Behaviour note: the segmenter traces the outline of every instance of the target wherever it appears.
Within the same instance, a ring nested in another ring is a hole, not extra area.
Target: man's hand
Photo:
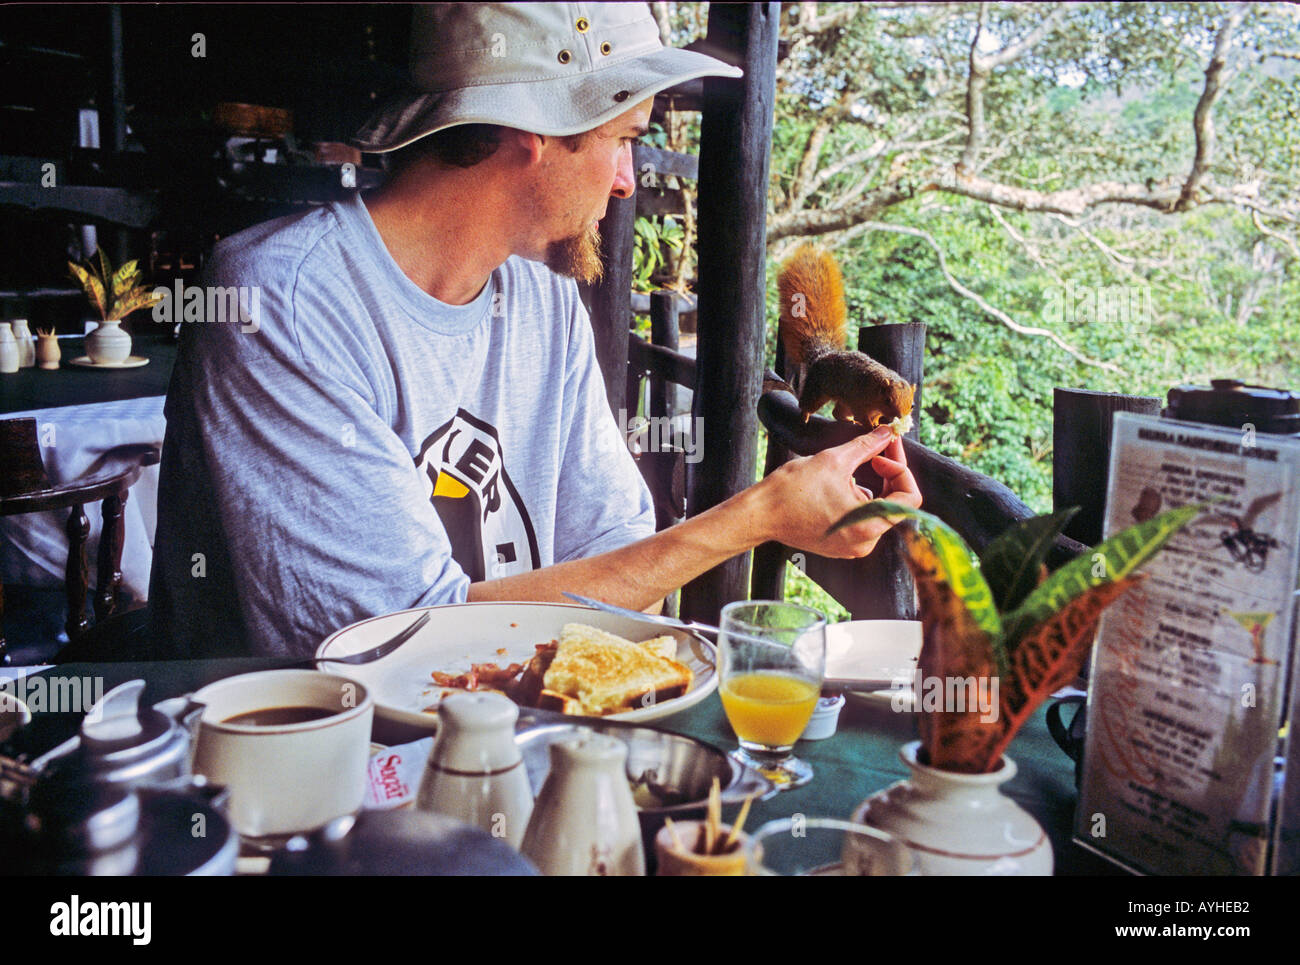
[[[893,524],[885,518],[867,520],[825,536],[826,530],[851,510],[872,498],[872,494],[856,484],[852,473],[868,459],[885,484],[880,496],[918,509],[921,505],[921,494],[907,465],[902,442],[886,425],[872,432],[812,456],[792,459],[757,485],[763,493],[763,516],[771,528],[770,538],[786,545],[831,558],[855,558],[867,555]]]

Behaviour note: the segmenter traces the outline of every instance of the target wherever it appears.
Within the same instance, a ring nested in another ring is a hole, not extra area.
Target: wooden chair
[[[93,604],[96,621],[104,621],[115,612],[122,577],[121,562],[124,534],[122,515],[130,487],[137,481],[143,467],[159,462],[159,451],[151,446],[124,446],[120,453],[135,460],[135,464],[120,472],[84,478],[59,486],[52,485],[45,470],[38,443],[36,419],[27,418],[0,421],[0,516],[11,516],[64,508],[70,509],[66,526],[70,546],[65,573],[68,614],[65,626],[70,642],[79,639],[90,627],[85,604],[88,587],[87,537],[91,526],[83,508],[88,501],[101,500],[103,526],[98,550],[96,592]],[[0,664],[8,661],[3,631],[3,588],[0,584]]]

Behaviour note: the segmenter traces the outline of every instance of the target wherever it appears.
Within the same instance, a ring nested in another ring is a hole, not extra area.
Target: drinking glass
[[[776,601],[738,601],[722,608],[719,637],[720,695],[726,715],[741,745],[731,756],[765,775],[780,791],[801,786],[812,780],[812,766],[791,755],[793,746],[803,732],[817,704],[824,675],[826,648],[826,620],[820,612],[800,605]]]
[[[914,854],[906,844],[884,831],[861,824],[835,819],[797,816],[768,822],[754,832],[748,856],[748,873],[753,875],[854,876],[919,875]]]

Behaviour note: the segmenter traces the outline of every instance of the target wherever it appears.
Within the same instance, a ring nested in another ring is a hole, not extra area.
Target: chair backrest
[[[33,418],[0,420],[0,497],[14,496],[50,488],[50,482],[41,457],[37,433],[37,421]]]

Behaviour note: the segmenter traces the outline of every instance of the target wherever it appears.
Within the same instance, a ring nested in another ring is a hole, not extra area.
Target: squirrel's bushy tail
[[[780,305],[780,324],[779,331],[788,361],[796,365],[807,364],[826,351],[844,349],[846,339],[847,315],[842,276],[836,261],[827,249],[814,244],[806,243],[799,246],[782,264],[778,278]]]

